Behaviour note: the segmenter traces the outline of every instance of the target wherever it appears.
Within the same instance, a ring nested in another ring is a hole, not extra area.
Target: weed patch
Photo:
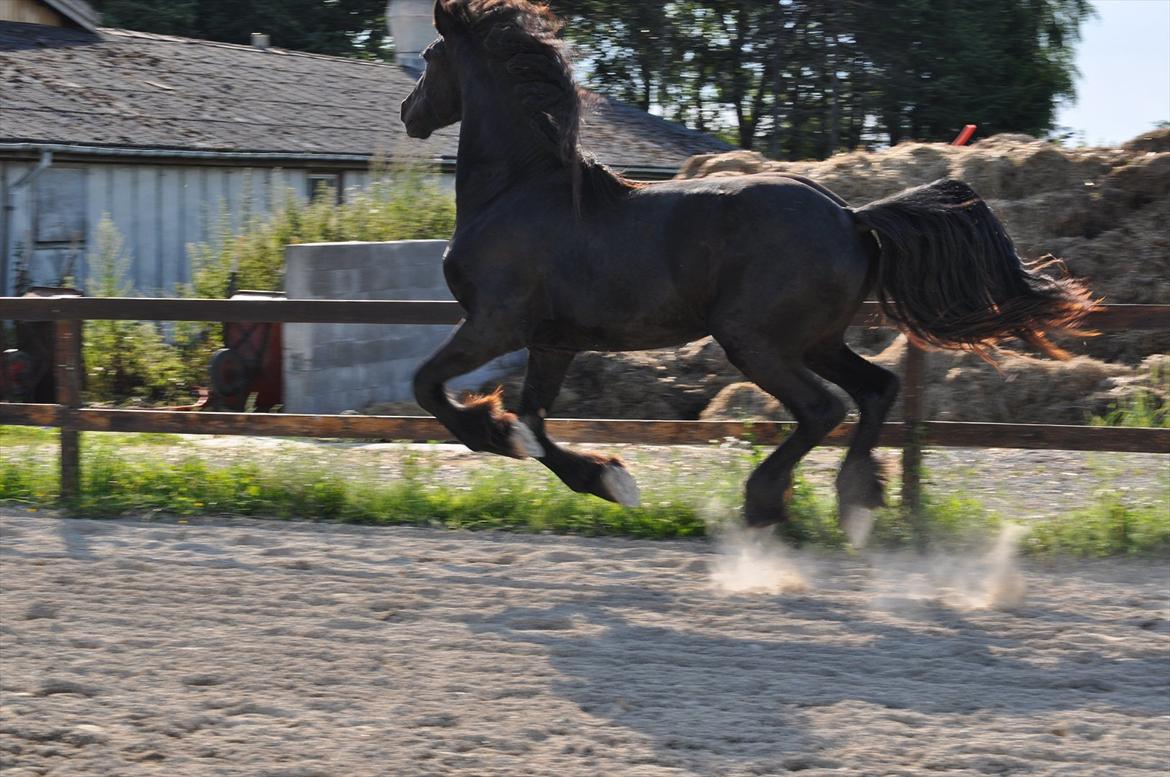
[[[160,513],[181,516],[233,515],[385,525],[419,525],[463,529],[667,539],[705,536],[735,519],[743,479],[753,460],[695,477],[672,477],[668,469],[660,481],[646,484],[643,507],[630,509],[569,491],[553,476],[540,470],[489,468],[468,473],[455,484],[437,478],[439,462],[425,453],[404,452],[394,477],[380,477],[376,471],[340,469],[293,451],[266,456],[264,465],[210,455],[173,436],[83,435],[82,494],[69,509],[91,517]],[[1022,550],[1033,555],[1170,555],[1170,508],[1165,499],[1127,501],[1112,493],[1102,493],[1095,503],[1057,518],[1026,521]],[[934,549],[951,550],[986,542],[998,532],[1004,520],[973,499],[928,496],[922,515],[910,519],[894,507],[877,510],[870,544],[876,548],[893,549],[927,544]],[[0,460],[0,502],[51,508],[59,499],[55,432],[0,427],[0,443],[15,453]],[[777,534],[792,544],[845,550],[848,541],[838,524],[833,500],[798,476],[790,508],[791,522],[777,528]]]

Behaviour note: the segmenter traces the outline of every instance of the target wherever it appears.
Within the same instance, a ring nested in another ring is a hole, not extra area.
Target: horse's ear
[[[459,30],[458,22],[454,15],[448,8],[448,0],[436,0],[434,7],[434,21],[435,27],[439,34],[445,38]]]

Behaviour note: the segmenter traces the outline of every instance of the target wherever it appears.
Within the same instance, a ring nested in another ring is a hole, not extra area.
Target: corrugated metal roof
[[[96,34],[24,24],[0,23],[0,141],[179,150],[336,155],[410,155],[453,160],[457,151],[458,127],[446,128],[423,142],[407,138],[398,117],[400,101],[412,90],[415,76],[395,65],[275,49],[263,51],[252,47],[102,28]],[[611,100],[599,97],[586,115],[581,132],[581,145],[605,163],[619,168],[674,169],[692,154],[729,150],[724,142]]]

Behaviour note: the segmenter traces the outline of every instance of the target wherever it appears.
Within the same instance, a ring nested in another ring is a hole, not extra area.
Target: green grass
[[[745,457],[735,467],[712,467],[706,477],[668,471],[644,489],[644,507],[630,510],[589,496],[573,494],[543,469],[489,468],[469,473],[456,484],[440,484],[438,459],[424,452],[405,453],[396,477],[381,477],[376,470],[346,467],[329,468],[322,458],[297,451],[263,455],[264,463],[243,462],[197,450],[187,439],[170,435],[102,435],[83,435],[82,496],[68,510],[91,517],[161,513],[178,516],[234,515],[386,525],[416,525],[468,529],[667,539],[706,536],[711,529],[734,518],[744,478],[755,461]],[[1097,503],[1059,518],[1029,522],[1022,548],[1031,554],[1074,556],[1145,555],[1170,556],[1170,507],[1165,500],[1127,502],[1115,495],[1102,495]],[[910,520],[895,508],[878,510],[870,545],[881,548],[915,547],[922,541],[936,548],[955,548],[988,541],[1002,524],[1001,518],[970,498],[931,499],[929,493],[922,516]],[[58,506],[56,431],[0,426],[0,447],[15,453],[0,460],[0,502],[42,508]],[[838,526],[831,497],[798,478],[791,505],[792,520],[778,531],[793,544],[843,550],[848,542]]]
[[[1086,556],[1139,555],[1170,556],[1170,507],[1166,503],[1141,506],[1127,505],[1115,495],[1102,496],[1096,504],[1037,525],[1024,540],[1024,548],[1031,553],[1041,555],[1067,555]]]
[[[1170,367],[1150,367],[1150,385],[1122,402],[1111,405],[1108,411],[1102,416],[1095,416],[1089,419],[1090,424],[1097,426],[1110,426],[1156,428],[1170,428]]]

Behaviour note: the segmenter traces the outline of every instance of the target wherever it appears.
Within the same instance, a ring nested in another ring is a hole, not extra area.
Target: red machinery
[[[15,325],[16,347],[3,350],[0,354],[0,400],[19,402],[56,403],[56,390],[53,366],[55,351],[55,323],[51,321],[16,321]],[[24,293],[23,297],[47,298],[54,297],[80,297],[84,294],[77,289],[64,287],[32,286]]]
[[[255,410],[266,413],[283,402],[282,357],[282,324],[276,323],[226,322],[223,326],[224,347],[214,354],[210,363],[211,409],[243,412],[249,396],[255,392]],[[230,299],[285,299],[284,292],[241,291],[231,295]]]

